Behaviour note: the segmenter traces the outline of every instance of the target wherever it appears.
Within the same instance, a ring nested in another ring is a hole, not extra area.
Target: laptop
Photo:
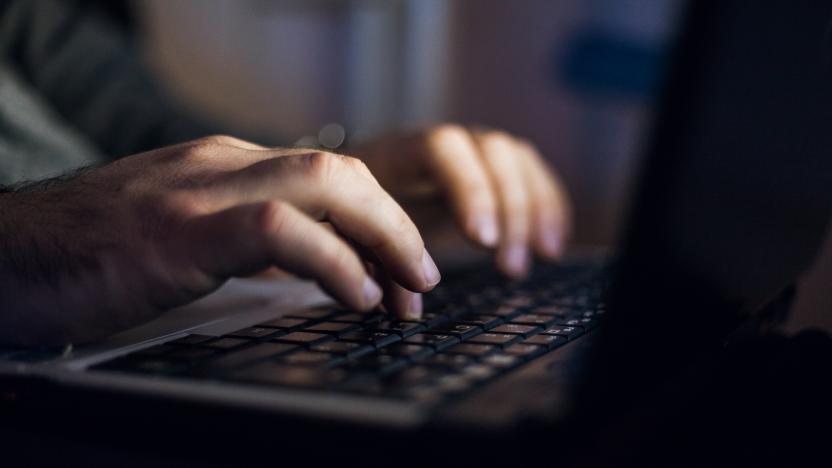
[[[91,421],[143,421],[142,413],[154,412],[153,431],[175,423],[176,407],[191,407],[192,422],[172,439],[183,439],[188,431],[238,433],[256,419],[259,431],[310,428],[309,438],[337,426],[341,441],[372,431],[376,434],[503,434],[529,427],[557,428],[584,416],[595,419],[633,407],[726,342],[782,316],[782,299],[815,257],[832,211],[832,91],[827,43],[832,3],[798,0],[784,8],[768,2],[716,1],[690,2],[672,54],[631,199],[631,209],[613,256],[571,257],[557,264],[537,265],[529,278],[511,283],[487,267],[447,274],[441,286],[425,296],[425,313],[421,321],[398,321],[378,311],[360,315],[336,306],[311,283],[235,279],[210,296],[97,344],[59,349],[6,349],[0,355],[3,408],[41,408],[34,414],[68,411]],[[218,410],[224,417],[206,421],[204,415]]]

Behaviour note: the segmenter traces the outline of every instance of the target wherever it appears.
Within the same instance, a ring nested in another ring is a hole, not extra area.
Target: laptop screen
[[[691,2],[673,55],[646,152],[628,223],[621,240],[608,317],[599,341],[595,376],[588,388],[603,389],[613,384],[622,396],[636,393],[722,341],[747,313],[755,311],[784,291],[810,265],[823,238],[832,207],[832,77],[829,73],[832,2],[804,0],[783,3],[730,0]]]

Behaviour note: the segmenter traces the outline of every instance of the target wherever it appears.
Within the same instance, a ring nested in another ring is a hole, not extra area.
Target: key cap
[[[572,312],[570,309],[560,306],[544,306],[542,307],[537,307],[532,309],[532,313],[537,314],[546,315],[563,316],[568,315]]]
[[[427,381],[435,377],[434,369],[426,366],[415,366],[403,370],[391,376],[387,382],[390,387],[407,387]]]
[[[357,323],[362,324],[368,324],[378,322],[384,319],[384,314],[376,313],[368,313],[364,314],[354,313],[347,313],[349,314],[337,315],[329,319],[332,321],[343,322]]]
[[[425,326],[417,322],[397,321],[383,321],[373,327],[376,331],[392,332],[404,338],[425,330]]]
[[[456,354],[462,354],[474,357],[476,358],[484,356],[497,350],[498,348],[494,346],[484,344],[466,343],[462,343],[449,347],[441,353]]]
[[[562,326],[554,326],[547,329],[542,332],[543,334],[556,335],[565,337],[571,340],[579,336],[583,333],[582,329],[576,327]]]
[[[347,355],[353,357],[357,357],[372,352],[375,348],[371,345],[353,342],[339,341],[332,341],[330,342],[312,346],[312,350],[320,352],[324,352],[341,355]]]
[[[260,343],[254,346],[225,354],[206,362],[194,372],[198,375],[206,375],[219,373],[259,361],[280,356],[299,349],[296,345],[285,343]]]
[[[250,343],[249,340],[234,338],[222,338],[203,344],[205,346],[219,350],[229,350],[237,347],[241,345]]]
[[[391,332],[375,331],[354,331],[341,336],[340,340],[363,343],[372,345],[378,348],[391,344],[402,339],[396,334]]]
[[[554,317],[538,314],[524,314],[511,319],[510,322],[514,324],[531,325],[546,327],[554,321]]]
[[[281,317],[258,325],[258,327],[274,328],[283,329],[295,329],[299,328],[305,324],[309,323],[309,320],[298,318]]]
[[[510,306],[521,308],[523,307],[527,307],[532,304],[533,298],[528,295],[521,295],[517,294],[519,295],[514,296],[503,301],[504,304]]]
[[[483,333],[476,336],[467,341],[471,343],[489,344],[501,346],[506,346],[522,339],[521,336],[513,334],[489,333]]]
[[[233,373],[230,378],[250,383],[309,388],[326,388],[346,379],[346,373],[342,370],[333,369],[328,370],[299,366],[269,363],[264,363]]]
[[[293,312],[286,315],[286,317],[307,319],[316,320],[322,319],[333,315],[334,311],[329,309],[307,309]]]
[[[522,313],[521,309],[513,306],[501,305],[488,312],[488,315],[491,315],[507,319],[514,316],[519,315]]]
[[[159,357],[145,357],[137,356],[131,357],[129,356],[125,358],[115,360],[102,366],[96,366],[96,368],[104,368],[110,370],[116,370],[137,373],[142,373],[158,375],[166,375],[181,372],[187,368],[187,363],[180,361],[175,361]]]
[[[524,344],[541,345],[551,350],[567,342],[567,338],[562,336],[556,335],[539,334],[531,337],[522,342]]]
[[[420,363],[424,365],[442,367],[442,368],[457,369],[469,364],[472,360],[469,356],[458,354],[435,354],[420,361]]]
[[[445,334],[455,336],[463,340],[465,340],[482,332],[482,329],[474,325],[458,323],[454,324],[446,324],[429,330],[425,333],[434,334]]]
[[[498,354],[493,354],[484,358],[483,362],[493,367],[501,369],[505,369],[513,367],[519,363],[519,359],[515,356],[509,354],[502,353]]]
[[[249,327],[224,335],[230,337],[252,339],[257,339],[267,337],[272,335],[276,335],[283,332],[276,329],[271,328],[259,327]]]
[[[404,340],[406,343],[427,345],[433,347],[438,350],[441,350],[459,342],[459,339],[450,335],[440,334],[431,334],[421,333],[412,336]]]
[[[541,346],[526,344],[513,344],[505,350],[506,353],[512,355],[516,356],[519,358],[528,360],[539,355],[546,351],[546,347]]]
[[[408,362],[406,359],[394,356],[381,354],[371,354],[355,360],[351,363],[351,367],[366,370],[372,372],[377,372],[383,374],[389,373],[404,368]]]
[[[332,364],[344,358],[337,358],[333,355],[327,353],[311,351],[301,351],[292,353],[279,358],[279,361],[286,364],[295,365],[316,366],[326,364]]]
[[[493,367],[479,364],[473,364],[475,365],[470,365],[462,369],[461,374],[466,377],[470,379],[480,380],[484,380],[492,377],[498,373]]]
[[[299,344],[312,346],[310,345],[320,344],[324,342],[333,340],[335,338],[326,334],[297,331],[275,338],[275,341]]]
[[[435,351],[432,347],[419,345],[408,343],[395,343],[383,349],[387,350],[392,355],[404,357],[414,360],[422,359],[434,353]]]
[[[359,329],[359,325],[351,323],[333,322],[323,322],[304,328],[302,331],[324,333],[338,335]]]
[[[437,388],[446,393],[459,393],[469,388],[471,384],[469,380],[462,376],[452,375],[446,375],[438,379],[436,383]]]
[[[526,336],[536,333],[542,329],[539,327],[525,325],[509,324],[503,324],[492,329],[491,332],[496,333],[512,334],[516,334]]]
[[[472,316],[467,316],[463,317],[458,321],[461,323],[465,323],[479,326],[484,329],[487,330],[501,324],[503,320],[495,316],[485,315],[474,315]]]
[[[215,338],[214,336],[203,335],[197,334],[192,334],[185,336],[169,342],[166,344],[179,345],[197,345],[202,344]]]

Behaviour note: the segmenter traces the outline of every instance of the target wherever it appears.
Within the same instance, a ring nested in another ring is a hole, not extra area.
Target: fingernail
[[[364,281],[363,286],[364,304],[366,308],[370,308],[376,305],[381,300],[382,294],[381,288],[377,284],[374,280],[367,276]]]
[[[560,237],[554,229],[544,229],[541,238],[542,247],[546,255],[552,257],[558,256],[561,252],[561,244]]]
[[[409,320],[419,320],[422,315],[422,306],[423,308],[422,293],[414,293],[411,297],[408,307],[407,311],[405,313],[405,318]]]
[[[492,216],[478,216],[475,221],[475,227],[479,241],[485,246],[492,247],[497,244],[499,234],[496,219]]]
[[[507,247],[504,256],[504,264],[510,274],[516,276],[524,275],[526,272],[528,260],[528,255],[527,248],[521,244],[515,244]]]
[[[428,287],[432,287],[439,283],[441,276],[437,267],[435,263],[427,251],[428,250],[424,250],[422,261],[422,268],[425,281]]]

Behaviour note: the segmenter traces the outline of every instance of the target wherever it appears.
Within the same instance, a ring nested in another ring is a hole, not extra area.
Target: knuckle
[[[228,135],[222,134],[217,134],[213,135],[207,136],[197,140],[197,141],[207,145],[218,146],[226,146],[231,145],[237,142],[237,139]]]
[[[462,138],[467,134],[467,130],[463,127],[457,124],[442,124],[430,130],[427,135],[428,140],[435,143],[442,143],[451,140]]]
[[[290,218],[291,210],[290,206],[285,202],[277,200],[273,200],[264,203],[257,219],[257,229],[261,234],[269,236],[275,236],[279,237],[286,229],[287,223]]]
[[[336,154],[324,152],[315,152],[303,155],[301,157],[307,176],[319,183],[325,183],[337,178],[344,165],[344,157]]]
[[[488,130],[479,135],[479,139],[484,146],[494,148],[501,149],[511,145],[512,137],[505,132],[497,130]]]

